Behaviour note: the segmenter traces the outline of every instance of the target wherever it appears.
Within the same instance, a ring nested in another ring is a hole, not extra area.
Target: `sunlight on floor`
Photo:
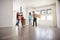
[[[18,29],[17,25],[15,29],[16,35],[18,35]]]
[[[53,39],[53,30],[49,28],[50,29],[45,29],[37,27],[35,29],[35,35],[37,40],[41,38],[42,39],[46,38]]]

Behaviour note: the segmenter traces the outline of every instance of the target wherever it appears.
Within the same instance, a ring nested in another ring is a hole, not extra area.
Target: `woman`
[[[20,17],[19,12],[17,12],[17,16],[16,17],[17,21],[16,25],[19,26],[19,22],[20,18],[18,17]]]

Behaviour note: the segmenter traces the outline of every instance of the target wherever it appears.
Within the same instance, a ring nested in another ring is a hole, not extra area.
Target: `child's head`
[[[31,15],[31,12],[29,12],[29,15]]]

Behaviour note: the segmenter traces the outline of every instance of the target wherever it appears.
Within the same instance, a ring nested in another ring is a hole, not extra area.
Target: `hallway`
[[[24,26],[26,27],[18,27],[20,28],[16,27],[4,27],[6,28],[2,27],[0,29],[0,40],[60,40],[60,34],[59,36],[60,32],[60,29],[58,28],[46,27],[41,26],[35,27],[29,26],[31,27],[27,26]]]
[[[0,40],[60,40],[60,0],[0,0]],[[36,27],[30,26],[33,25],[34,22],[33,21],[35,17],[35,21],[38,21],[36,23],[37,27]],[[29,23],[29,13],[31,13],[31,14],[30,17],[31,15],[31,20]],[[21,27],[21,21],[22,22],[24,22],[22,24],[25,24],[23,26],[25,27]],[[19,17],[17,17],[17,13],[19,12],[19,16],[18,14]],[[21,18],[21,15],[23,15],[23,17]],[[16,27],[16,22],[18,24]],[[28,24],[31,22],[31,25]],[[32,12],[35,11],[35,13]],[[23,18],[23,21],[21,20]],[[18,26],[20,27],[17,27]]]

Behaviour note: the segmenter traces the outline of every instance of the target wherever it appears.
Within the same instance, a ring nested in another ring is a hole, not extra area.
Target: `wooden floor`
[[[60,29],[51,27],[48,26],[48,27],[39,26],[35,27],[30,26],[27,26],[23,27],[1,27],[0,30],[0,40],[60,40]]]

